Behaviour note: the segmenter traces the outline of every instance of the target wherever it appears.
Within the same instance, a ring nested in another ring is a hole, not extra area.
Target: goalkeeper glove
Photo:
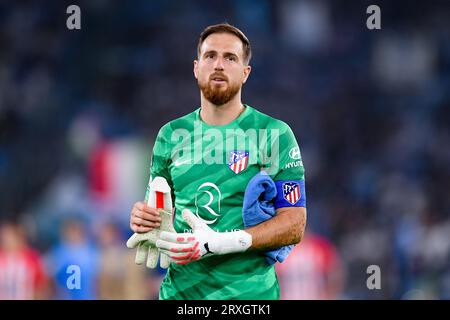
[[[155,177],[155,179],[149,183],[148,206],[158,209],[161,219],[161,226],[146,233],[135,233],[127,240],[127,248],[137,248],[135,263],[139,265],[144,263],[147,258],[146,266],[149,268],[155,268],[157,265],[159,253],[155,245],[162,230],[173,232],[175,232],[172,219],[172,202],[170,188],[166,180],[161,177]],[[171,259],[165,254],[160,254],[160,266],[163,268],[168,268]]]
[[[161,252],[166,254],[178,264],[185,264],[215,254],[220,255],[245,251],[252,245],[252,236],[248,233],[244,231],[224,232],[217,232],[213,230],[202,220],[196,216],[188,209],[183,209],[182,216],[192,229],[193,233],[178,233],[162,231],[159,236],[160,238],[156,241],[156,245]]]

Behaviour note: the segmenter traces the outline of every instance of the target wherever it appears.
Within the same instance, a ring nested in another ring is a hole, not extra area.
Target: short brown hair
[[[235,27],[227,23],[220,23],[222,24],[211,25],[205,28],[200,35],[198,43],[197,52],[198,56],[200,57],[201,46],[205,40],[208,36],[214,33],[227,33],[232,34],[238,37],[241,41],[243,45],[243,56],[245,64],[249,64],[252,54],[250,43],[248,39],[242,31]]]

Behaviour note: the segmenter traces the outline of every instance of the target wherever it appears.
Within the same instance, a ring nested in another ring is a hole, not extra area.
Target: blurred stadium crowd
[[[199,93],[192,71],[198,36],[206,25],[227,21],[242,29],[253,45],[252,73],[243,91],[244,102],[289,124],[298,138],[305,164],[308,199],[307,237],[278,268],[283,299],[417,299],[450,299],[450,7],[446,1],[378,1],[382,14],[382,30],[369,31],[366,27],[368,1],[245,0],[219,1],[78,1],[82,14],[82,30],[69,32],[66,27],[66,8],[70,4],[63,1],[17,1],[0,3],[0,244],[0,299],[156,299],[163,270],[150,271],[134,265],[134,253],[126,249],[125,242],[130,233],[128,226],[129,211],[133,203],[144,197],[153,140],[162,124],[198,108]],[[382,290],[368,290],[366,268],[373,264],[381,266]],[[67,267],[71,265],[81,266],[81,289],[67,289]]]

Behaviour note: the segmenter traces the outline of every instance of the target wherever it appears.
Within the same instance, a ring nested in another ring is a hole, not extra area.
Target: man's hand
[[[162,209],[153,209],[157,211],[161,218],[161,228],[153,228],[149,231],[144,233],[135,233],[128,239],[127,243],[127,247],[132,249],[137,247],[137,251],[135,259],[135,263],[139,265],[144,263],[147,260],[146,266],[149,268],[155,268],[157,265],[159,253],[156,247],[156,242],[159,238],[162,229],[163,230],[174,231],[172,224],[172,216],[171,212],[166,211]],[[168,268],[170,261],[169,257],[163,254],[162,255],[160,264],[162,268]]]
[[[133,207],[130,216],[130,228],[136,233],[145,233],[151,231],[156,228],[159,228],[161,223],[161,217],[159,212],[156,208],[152,208],[148,206],[145,202],[136,202]]]
[[[251,235],[244,231],[224,232],[216,232],[209,227],[206,223],[196,216],[188,209],[183,209],[182,216],[192,229],[193,233],[178,233],[162,231],[159,238],[156,242],[156,246],[160,251],[168,256],[178,264],[186,264],[210,255],[217,254],[219,255],[238,252],[242,252],[248,249],[252,243],[252,239]]]
[[[161,177],[155,177],[155,179],[149,183],[148,204],[139,202],[135,204],[132,210],[130,220],[130,227],[135,232],[126,243],[128,248],[137,248],[137,251],[135,260],[136,264],[143,264],[147,258],[147,267],[154,269],[157,265],[159,253],[155,245],[158,238],[162,230],[174,232],[172,216],[172,202],[170,188],[166,180]],[[165,254],[161,254],[160,259],[160,264],[162,268],[168,268],[171,259]]]

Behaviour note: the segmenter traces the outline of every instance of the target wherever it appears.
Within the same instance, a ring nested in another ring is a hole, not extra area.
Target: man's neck
[[[227,103],[223,105],[219,106],[213,104],[201,95],[201,105],[200,116],[203,121],[209,125],[216,126],[227,125],[238,117],[245,109],[241,101],[239,93],[234,98]]]

